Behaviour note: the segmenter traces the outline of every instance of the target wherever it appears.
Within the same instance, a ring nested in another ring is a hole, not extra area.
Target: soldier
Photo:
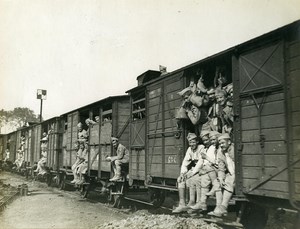
[[[9,149],[6,149],[5,151],[5,155],[4,162],[9,161],[10,157],[10,153]]]
[[[17,151],[17,158],[14,163],[15,165],[15,167],[14,167],[17,171],[22,167],[24,160],[24,155],[22,150],[20,149],[18,150]]]
[[[77,167],[76,170],[77,178],[78,178],[76,182],[77,185],[83,184],[84,180],[83,174],[86,173],[88,166],[88,146],[87,141],[84,145],[83,150],[82,149],[81,154],[78,155],[79,160],[81,161]]]
[[[46,173],[46,171],[45,166],[47,162],[47,150],[45,145],[41,146],[41,157],[37,164],[37,169],[33,171],[38,173],[42,175]]]
[[[219,145],[218,142],[218,138],[221,134],[220,133],[215,131],[211,131],[210,134],[210,139],[211,145],[208,150],[205,159],[206,159],[208,163],[207,165],[209,168],[211,172],[208,173],[210,179],[212,185],[213,183],[217,177],[218,161],[217,154]],[[208,196],[212,196],[216,193],[215,192],[214,188],[212,188],[209,193],[205,194]]]
[[[234,146],[231,142],[229,134],[225,133],[219,137],[219,148],[217,156],[218,158],[218,178],[214,182],[213,187],[216,192],[216,208],[211,212],[207,214],[220,217],[227,214],[227,209],[229,202],[234,190],[235,182],[235,175],[234,152]]]
[[[116,181],[121,179],[121,166],[129,163],[129,152],[126,148],[126,147],[119,143],[119,142],[118,138],[114,137],[111,137],[111,140],[113,147],[116,151],[117,156],[107,157],[106,156],[106,160],[111,162],[113,167],[114,173],[114,177],[109,180],[111,181]]]
[[[83,130],[83,125],[80,121],[77,125],[78,130],[77,139],[78,143],[85,143],[83,142],[87,141],[88,137],[88,133],[84,128]]]
[[[191,211],[189,211],[189,213],[193,213],[194,211],[203,210],[203,211],[207,210],[206,200],[207,198],[206,194],[207,194],[209,190],[209,186],[211,183],[210,176],[209,178],[209,173],[213,171],[213,169],[208,165],[208,161],[204,158],[207,158],[207,152],[211,145],[209,135],[210,135],[210,131],[203,130],[200,134],[204,148],[201,152],[201,157],[199,160],[199,175],[201,179],[200,182],[200,186],[198,190],[197,188],[197,203],[193,206],[191,206]]]
[[[76,160],[74,164],[72,166],[72,170],[74,178],[71,182],[72,184],[75,183],[79,182],[80,180],[79,181],[79,176],[77,170],[79,165],[83,162],[82,157],[83,156],[81,156],[84,150],[85,146],[85,142],[80,142],[79,144],[79,148],[76,155]]]
[[[217,131],[219,128],[219,122],[220,122],[218,118],[217,112],[219,108],[219,106],[216,100],[215,90],[214,88],[210,88],[207,92],[209,100],[208,104],[208,108],[207,117],[208,120],[202,127],[203,130],[210,130]]]
[[[180,175],[177,180],[178,184],[179,202],[178,207],[173,210],[172,213],[180,213],[188,210],[190,206],[192,206],[195,204],[196,194],[197,191],[197,196],[201,194],[199,193],[201,182],[201,177],[197,174],[201,166],[201,153],[204,149],[204,146],[198,144],[197,136],[193,133],[188,133],[187,139],[189,143],[189,147],[186,152],[186,154],[183,160],[181,167]],[[188,205],[186,207],[185,198],[185,194],[186,188],[189,188],[189,193],[190,193]]]
[[[77,166],[83,161],[79,158],[79,155],[81,155],[83,150],[84,150],[84,144],[87,142],[88,138],[88,133],[87,131],[83,129],[83,125],[80,121],[77,125],[77,131],[78,129],[77,137],[77,141],[75,144],[76,149],[78,146],[78,150],[76,154],[76,159],[73,165],[72,166],[72,170],[74,178],[71,182],[72,183],[76,183],[79,179],[79,178],[76,171]]]

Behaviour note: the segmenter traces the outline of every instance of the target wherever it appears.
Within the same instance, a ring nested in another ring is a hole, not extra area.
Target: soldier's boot
[[[207,188],[201,188],[201,197],[199,202],[196,202],[198,203],[190,208],[196,211],[201,210],[201,211],[205,211],[207,210],[207,206],[206,202],[207,198],[206,193],[210,190]]]
[[[223,198],[223,194],[221,190],[217,190],[216,193],[216,206],[214,210],[208,213],[208,215],[214,216],[218,216],[220,211],[219,210],[220,207],[222,203]]]
[[[179,203],[178,207],[177,207],[171,212],[174,213],[179,213],[187,211],[188,208],[185,203],[185,188],[180,188],[178,189],[179,197]]]
[[[214,196],[216,192],[216,190],[215,186],[212,186],[211,190],[207,193],[206,192],[206,196]]]
[[[196,201],[195,203],[196,199],[196,190],[193,186],[193,188],[189,188],[189,201],[187,205],[187,207],[191,207],[191,206],[195,205]]]
[[[221,216],[226,216],[227,214],[227,210],[229,203],[230,200],[232,196],[232,193],[226,190],[224,190],[223,195],[222,202],[219,209],[221,214],[223,215]]]
[[[73,173],[74,179],[69,183],[75,184],[78,180],[79,179],[77,174],[75,173]]]
[[[197,194],[196,203],[197,203],[201,201],[201,187],[196,187],[196,196]]]
[[[117,181],[121,179],[122,177],[121,178],[121,173],[115,173],[114,177],[109,180],[110,181]]]

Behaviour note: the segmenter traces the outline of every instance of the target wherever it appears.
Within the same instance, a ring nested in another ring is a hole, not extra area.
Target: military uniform
[[[201,176],[198,174],[203,162],[201,155],[205,150],[204,145],[198,145],[197,136],[193,133],[189,133],[187,137],[190,146],[187,150],[184,158],[182,164],[181,168],[180,175],[177,180],[178,185],[179,199],[179,206],[172,211],[174,213],[179,213],[185,211],[187,211],[190,207],[194,205],[196,201],[196,192],[198,194],[201,189]],[[185,192],[186,188],[189,188],[189,202],[187,207],[185,201]]]
[[[219,137],[220,148],[217,155],[218,159],[218,177],[213,183],[213,187],[216,192],[216,207],[214,211],[208,214],[220,217],[227,214],[227,208],[232,195],[234,191],[235,183],[235,174],[234,151],[234,145],[231,143],[229,134],[225,133]],[[223,145],[225,141],[225,147],[222,148],[222,143]]]
[[[111,162],[112,162],[112,166],[114,171],[114,177],[111,179],[109,180],[113,181],[117,180],[121,178],[121,166],[129,163],[129,152],[126,147],[119,143],[118,144],[116,151],[117,156],[108,157]],[[118,139],[116,138],[112,138],[112,140],[114,139],[118,141]]]

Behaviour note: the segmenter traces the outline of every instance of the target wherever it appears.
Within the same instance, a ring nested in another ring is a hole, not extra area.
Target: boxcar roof
[[[251,46],[260,42],[276,38],[280,36],[286,35],[288,31],[297,26],[300,26],[300,20],[296,21],[281,27],[262,35],[249,40],[243,43],[234,46],[224,50],[220,52],[207,57],[191,64],[173,71],[165,74],[159,77],[149,81],[142,85],[140,85],[129,90],[125,92],[128,93],[153,83],[154,82],[156,82],[180,72],[199,64],[213,59],[222,55],[223,55],[235,52],[237,53],[241,50],[246,49]]]
[[[120,99],[124,99],[129,97],[129,95],[119,95],[115,96],[110,96],[103,99],[89,104],[75,109],[65,113],[59,116],[63,116],[71,113],[78,110],[86,109],[90,107],[91,107],[105,103],[107,103]]]

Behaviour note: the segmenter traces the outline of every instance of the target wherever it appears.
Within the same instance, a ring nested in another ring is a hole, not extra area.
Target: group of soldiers
[[[83,129],[83,125],[80,121],[77,125],[77,131],[78,129],[77,136],[77,141],[75,145],[77,149],[76,158],[75,162],[72,166],[72,170],[74,178],[71,182],[72,183],[78,185],[82,184],[84,182],[84,178],[83,175],[86,171],[88,167],[87,162],[88,164],[88,149],[89,151],[88,139],[89,135],[87,130]]]
[[[232,135],[233,119],[233,87],[232,83],[227,84],[227,78],[221,73],[217,73],[215,79],[215,83],[213,87],[208,88],[204,85],[203,81],[203,77],[202,73],[197,83],[197,85],[192,79],[189,86],[178,93],[182,98],[183,102],[178,111],[176,118],[179,120],[189,120],[196,128],[195,132],[199,134],[203,130],[208,130],[217,131],[221,133],[227,133]]]
[[[88,168],[88,158],[89,144],[88,146],[89,131],[84,129],[83,130],[83,125],[80,121],[77,126],[78,130],[76,146],[77,150],[76,159],[75,163],[72,166],[72,170],[74,178],[71,183],[78,185],[82,184],[84,182],[84,178],[83,174],[85,174]],[[105,160],[111,162],[114,172],[114,177],[111,178],[110,181],[117,181],[122,178],[121,174],[122,166],[129,163],[129,152],[126,147],[119,143],[119,139],[115,137],[111,137],[111,141],[112,145],[116,151],[116,156],[107,156]],[[86,119],[85,123],[90,127],[91,126],[99,123],[99,116],[96,116],[94,121],[91,119]],[[94,157],[92,158],[91,163],[92,164],[99,153],[95,153]]]
[[[183,98],[183,102],[179,110],[176,118],[180,120],[188,119],[195,127],[187,137],[189,145],[182,163],[180,175],[177,180],[179,193],[179,206],[173,210],[173,213],[178,213],[186,211],[190,213],[207,210],[207,205],[206,201],[209,196],[216,196],[216,208],[207,214],[220,217],[227,214],[227,208],[234,189],[235,181],[234,146],[232,142],[233,114],[233,90],[232,83],[228,84],[227,79],[222,71],[217,70],[214,82],[214,87],[206,88],[203,81],[203,74],[201,74],[196,85],[192,79],[189,86],[178,93]],[[185,202],[185,191],[189,189],[189,201],[187,206]],[[198,135],[203,143],[199,144]]]
[[[21,143],[19,148],[18,148],[15,162],[13,164],[13,168],[11,169],[18,171],[20,171],[22,167],[23,166],[25,161],[24,160],[25,144],[25,140],[26,140],[25,136],[21,136]]]
[[[179,206],[173,210],[173,213],[187,212],[192,213],[198,211],[207,211],[207,205],[206,201],[209,196],[216,196],[216,208],[208,214],[220,217],[227,214],[227,209],[229,202],[234,190],[235,182],[234,146],[228,133],[224,133],[222,134],[216,131],[207,131],[205,130],[200,133],[202,144],[200,144],[197,135],[193,133],[188,134],[187,138],[189,145],[182,163],[180,174],[177,180],[178,184],[179,198]],[[185,192],[188,188],[189,192],[189,201],[187,206],[185,202]]]

